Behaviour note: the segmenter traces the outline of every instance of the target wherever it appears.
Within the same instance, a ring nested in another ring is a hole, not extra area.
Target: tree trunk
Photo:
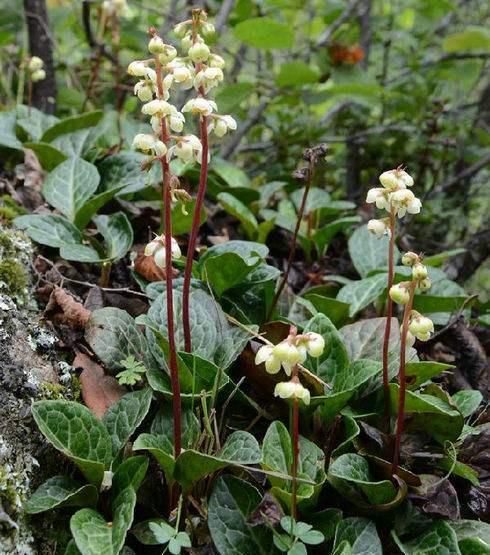
[[[53,62],[53,41],[49,26],[46,4],[45,0],[24,0],[24,8],[26,21],[28,32],[30,55],[37,56],[43,60],[46,73],[46,79],[33,83],[32,98],[32,105],[46,113],[53,114],[56,108],[56,96],[57,90]]]

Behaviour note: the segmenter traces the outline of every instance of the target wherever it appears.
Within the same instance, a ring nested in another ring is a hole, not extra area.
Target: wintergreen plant
[[[396,217],[400,218],[404,217],[406,213],[413,214],[419,213],[422,205],[419,199],[408,188],[414,186],[414,179],[400,166],[397,168],[383,172],[379,178],[382,187],[372,188],[367,193],[366,203],[375,203],[377,208],[388,212],[389,217],[381,219],[371,219],[367,226],[368,230],[377,237],[389,236],[388,259],[387,291],[393,286],[395,264],[394,259],[396,232]],[[389,386],[388,363],[388,353],[393,311],[392,299],[390,295],[387,300],[386,313],[386,320],[383,345],[383,379],[385,410],[385,419],[389,414]]]
[[[306,361],[308,355],[312,357],[317,358],[321,356],[325,347],[325,340],[319,333],[309,332],[299,335],[296,326],[291,326],[288,337],[275,345],[264,345],[257,351],[255,359],[256,366],[264,363],[266,371],[271,374],[277,374],[282,368],[288,377],[292,378],[287,382],[280,382],[275,386],[274,395],[283,399],[292,399],[292,410],[290,422],[290,432],[292,440],[292,463],[291,467],[292,491],[291,512],[293,519],[297,519],[297,480],[299,453],[299,403],[300,399],[305,405],[310,405],[310,391],[301,384],[298,374],[298,366]]]

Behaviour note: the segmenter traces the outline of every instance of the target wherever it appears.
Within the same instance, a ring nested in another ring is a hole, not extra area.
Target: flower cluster
[[[292,330],[288,337],[276,345],[264,345],[256,352],[255,363],[258,365],[264,363],[267,372],[271,374],[276,374],[282,368],[289,377],[293,374],[292,379],[288,382],[282,382],[277,384],[275,390],[274,395],[283,398],[290,398],[301,399],[305,404],[309,404],[310,394],[308,390],[301,385],[294,370],[298,364],[304,363],[308,355],[316,358],[322,355],[325,346],[325,342],[322,336],[317,333],[311,332],[298,335],[295,329]]]
[[[423,291],[428,290],[431,286],[431,282],[429,277],[427,268],[422,262],[421,256],[409,251],[402,256],[402,264],[411,268],[412,276],[410,281],[405,281],[392,286],[389,292],[391,299],[398,304],[406,305],[410,300],[410,291],[411,287],[416,287]],[[409,332],[407,340],[408,344],[413,345],[416,338],[422,341],[427,341],[434,330],[434,326],[431,320],[412,309],[409,316]]]
[[[400,218],[404,217],[406,213],[413,214],[419,214],[422,205],[420,200],[408,189],[414,185],[413,178],[405,171],[401,167],[384,172],[379,177],[382,187],[373,188],[368,191],[366,202],[375,204],[377,208],[385,210],[396,215]],[[386,217],[385,219],[374,219],[369,221],[368,226],[368,230],[375,235],[379,237],[389,233],[389,222]]]
[[[206,94],[223,80],[224,59],[212,53],[203,38],[214,33],[214,26],[207,21],[207,16],[201,9],[195,9],[191,19],[176,26],[175,33],[182,41],[183,56],[179,56],[176,48],[172,44],[167,44],[151,29],[152,36],[148,44],[148,49],[152,57],[145,60],[136,60],[130,63],[127,70],[128,74],[139,79],[134,88],[134,93],[143,104],[141,112],[149,117],[153,133],[140,133],[133,138],[133,148],[150,156],[142,165],[147,170],[154,161],[165,159],[168,163],[175,157],[186,163],[195,162],[202,164],[203,148],[200,138],[195,135],[184,131],[186,120],[184,114],[196,115],[217,137],[221,137],[231,130],[236,129],[236,122],[231,116],[218,114],[218,106],[214,101],[206,98]],[[185,103],[181,111],[170,101],[175,91],[195,88],[196,96]],[[158,266],[164,259],[164,254],[159,254],[162,250],[152,246],[156,240],[148,244],[148,253],[154,256]],[[191,198],[174,189],[174,180],[170,184],[172,201],[180,200],[187,201]],[[165,237],[159,237],[160,242],[165,242]],[[118,5],[126,2],[118,0]],[[111,6],[117,0],[111,0]]]
[[[29,61],[28,65],[28,69],[30,74],[30,80],[33,82],[37,82],[46,79],[46,73],[44,69],[44,63],[42,59],[36,56],[32,56]]]
[[[151,242],[146,245],[144,252],[144,256],[153,256],[156,265],[164,270],[165,266],[166,260],[165,241],[166,241],[165,235],[160,235],[155,237]],[[181,256],[181,251],[179,246],[175,239],[172,236],[171,241],[171,251],[173,259],[179,259]]]

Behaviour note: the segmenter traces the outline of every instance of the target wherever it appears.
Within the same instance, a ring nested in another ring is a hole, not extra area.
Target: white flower
[[[170,63],[167,69],[172,72],[163,80],[166,84],[168,89],[174,82],[179,85],[183,90],[188,89],[193,86],[194,70],[185,65],[182,64],[180,60],[175,60]]]
[[[187,24],[185,23],[179,23],[174,27],[173,31],[177,38],[183,38],[185,35],[187,31]]]
[[[325,341],[322,335],[314,332],[309,332],[305,335],[306,341],[304,338],[303,340],[306,344],[306,348],[309,355],[316,358],[322,355],[325,347]]]
[[[153,36],[150,40],[148,45],[148,49],[150,53],[155,54],[160,54],[164,52],[165,48],[165,44],[161,38],[161,37],[157,36]]]
[[[153,150],[155,155],[158,156],[164,156],[167,152],[167,148],[165,144],[160,140],[156,140],[153,146]]]
[[[208,37],[212,36],[215,32],[215,28],[213,24],[208,22],[206,22],[201,25],[201,31],[203,35],[203,36]]]
[[[265,363],[265,367],[267,372],[271,374],[276,374],[280,369],[281,365],[281,361],[274,355],[273,351],[273,347],[269,345],[264,345],[256,352],[255,363],[257,365]]]
[[[283,399],[291,398],[296,399],[303,401],[305,405],[309,405],[310,401],[310,394],[309,390],[302,386],[302,384],[298,381],[292,380],[288,382],[281,382],[277,384],[274,391],[274,395]]]
[[[395,190],[402,189],[413,186],[414,182],[413,178],[405,171],[397,168],[382,173],[379,178],[380,181],[383,186],[384,187],[390,190]]]
[[[31,80],[32,82],[36,82],[44,80],[46,77],[46,73],[44,69],[39,69],[31,73]]]
[[[156,71],[153,69],[149,67],[147,67],[146,70],[146,78],[150,80],[153,84],[156,84],[157,80],[157,78]]]
[[[142,113],[146,115],[163,117],[168,115],[171,113],[172,107],[168,102],[159,99],[155,99],[147,103],[142,106]]]
[[[306,354],[305,350],[300,350],[297,346],[289,343],[286,339],[273,347],[273,355],[281,361],[283,368],[287,375],[291,375],[292,368],[299,363],[303,363],[306,358]]]
[[[404,305],[408,303],[410,296],[409,291],[407,286],[409,282],[404,282],[392,286],[389,291],[390,298],[396,303]]]
[[[185,163],[194,160],[201,164],[202,158],[202,144],[198,137],[194,135],[186,135],[179,138],[176,143],[169,151],[169,159],[174,154]]]
[[[44,64],[43,60],[40,57],[36,56],[32,56],[29,61],[28,66],[28,68],[30,72],[34,72],[39,70],[43,68]]]
[[[201,97],[193,99],[189,100],[182,108],[182,112],[190,112],[194,114],[198,114],[204,116],[210,116],[213,110],[217,110],[217,106],[215,102]]]
[[[389,193],[386,189],[382,188],[372,188],[367,192],[366,203],[375,203],[378,209],[383,209],[390,210]]]
[[[420,281],[419,281],[417,285],[419,289],[423,291],[427,290],[431,288],[431,282],[430,278],[427,278]]]
[[[182,48],[184,51],[188,51],[191,47],[193,45],[193,41],[192,34],[189,30],[182,38],[181,43]]]
[[[197,73],[194,79],[194,86],[198,91],[202,86],[206,93],[211,89],[219,85],[220,82],[224,80],[223,72],[220,68],[212,67],[208,67],[202,70]]]
[[[372,219],[368,221],[367,227],[368,231],[377,237],[381,237],[388,233],[389,229],[384,220]]]
[[[402,256],[402,263],[404,266],[408,266],[410,267],[417,263],[419,259],[419,257],[416,253],[409,251]]]
[[[155,141],[154,136],[149,134],[137,134],[134,138],[132,143],[133,147],[144,152],[149,152],[153,148]]]
[[[177,111],[176,112],[171,114],[169,119],[169,123],[171,130],[178,133],[182,132],[184,126],[185,120],[185,118],[183,114]]]
[[[412,276],[414,280],[419,281],[426,279],[428,276],[428,271],[426,266],[419,262],[416,262],[412,268]]]
[[[165,245],[166,239],[165,235],[155,237],[151,242],[146,245],[144,253],[145,256],[153,256],[156,265],[161,268],[165,268],[166,264],[166,260]],[[172,258],[177,259],[181,258],[181,251],[179,246],[175,239],[172,236],[171,241],[171,252]]]
[[[415,311],[412,311],[409,325],[409,329],[410,333],[420,340],[426,342],[434,331],[434,325],[431,319],[428,318]]]
[[[412,191],[405,189],[401,189],[390,194],[390,201],[392,205],[396,210],[396,212],[399,218],[402,218],[407,212],[411,214],[418,214],[420,211],[422,205],[420,200],[416,198]]]
[[[203,42],[197,42],[189,48],[188,54],[191,60],[195,63],[200,63],[204,62],[209,58],[210,54],[210,50],[208,46]]]
[[[230,130],[236,130],[237,124],[235,120],[232,116],[228,115],[220,116],[216,115],[211,121],[208,127],[209,132],[213,131],[217,137],[222,137]]]
[[[208,60],[208,66],[214,68],[218,68],[223,69],[225,66],[225,60],[220,56],[216,54],[211,54]]]
[[[153,86],[147,80],[142,80],[135,84],[134,89],[134,94],[138,96],[139,100],[143,102],[147,102],[153,99]]]
[[[146,77],[147,75],[147,68],[144,62],[140,61],[134,61],[129,64],[129,65],[127,69],[127,73],[130,75],[140,77]]]
[[[165,65],[172,61],[176,58],[177,54],[177,50],[171,45],[167,45],[167,43],[164,47],[163,51],[159,55],[159,60],[161,64]]]

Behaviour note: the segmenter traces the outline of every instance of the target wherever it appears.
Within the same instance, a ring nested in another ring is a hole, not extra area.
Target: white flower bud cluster
[[[46,79],[46,73],[44,69],[44,63],[42,59],[36,56],[32,56],[29,61],[28,65],[28,69],[30,74],[30,80],[33,82],[37,82]]]
[[[375,204],[378,209],[384,209],[390,213],[393,211],[400,218],[404,217],[406,213],[413,214],[419,214],[422,205],[421,202],[408,188],[413,186],[414,182],[412,177],[402,168],[398,168],[381,173],[379,178],[382,187],[373,188],[368,191],[366,201],[368,203]],[[389,232],[388,220],[384,219],[379,220],[373,219],[368,222],[368,230],[379,238]]]
[[[414,310],[412,310],[409,317],[409,323],[407,341],[408,345],[413,345],[416,339],[423,341],[428,341],[434,331],[434,326],[433,322],[429,318],[424,316],[418,312]]]
[[[166,265],[166,253],[165,248],[166,240],[166,236],[162,234],[162,235],[156,237],[149,243],[145,247],[144,255],[153,257],[156,265],[160,268],[165,269]],[[179,259],[181,256],[181,250],[176,240],[172,236],[171,241],[171,249],[172,259]]]
[[[224,60],[218,55],[212,53],[203,38],[214,33],[214,28],[202,10],[194,10],[193,19],[179,24],[175,29],[175,34],[182,39],[182,46],[186,55],[179,57],[176,47],[166,43],[155,33],[148,43],[148,49],[154,58],[147,60],[137,60],[130,63],[127,70],[130,75],[140,78],[134,87],[134,94],[143,102],[142,113],[151,117],[150,121],[155,137],[148,134],[139,134],[134,138],[133,147],[155,158],[165,156],[169,162],[175,156],[185,163],[194,162],[202,163],[202,145],[200,139],[192,134],[185,134],[185,112],[208,120],[208,130],[213,131],[217,137],[223,137],[228,131],[236,129],[236,122],[231,116],[217,114],[218,108],[215,102],[205,97],[206,93],[223,81]],[[171,102],[171,92],[176,89],[189,89],[194,87],[199,95],[189,100],[180,111]],[[194,26],[199,32],[193,32],[192,27],[194,19]],[[159,83],[156,69],[161,74]]]
[[[256,352],[255,363],[258,365],[264,363],[267,372],[271,374],[277,374],[282,367],[286,374],[290,376],[294,367],[298,364],[302,364],[306,359],[308,355],[316,358],[322,354],[325,346],[325,341],[321,335],[313,332],[309,332],[301,335],[291,334],[284,340],[276,345],[264,345]]]

